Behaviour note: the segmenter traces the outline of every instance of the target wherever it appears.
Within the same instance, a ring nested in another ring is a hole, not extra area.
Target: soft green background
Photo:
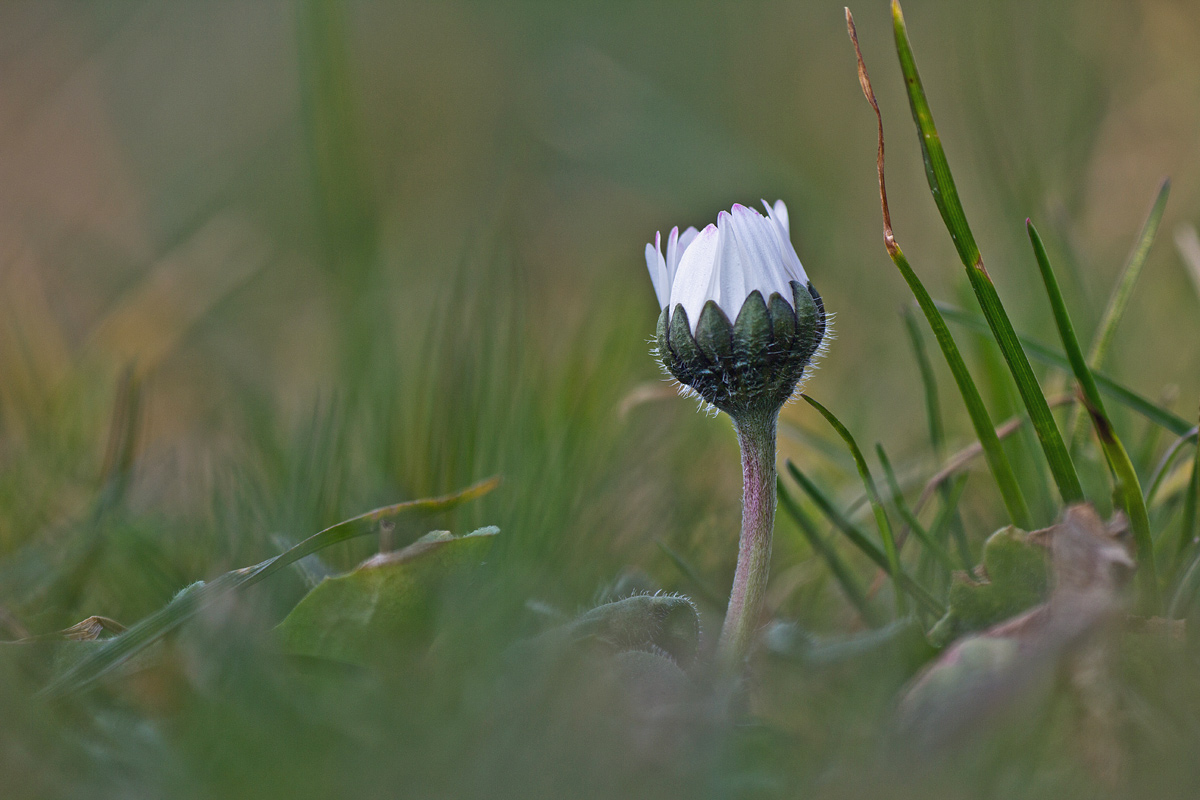
[[[15,2],[0,6],[0,617],[7,638],[52,631],[97,613],[131,625],[192,581],[258,561],[327,525],[377,505],[448,491],[496,473],[504,486],[468,509],[394,533],[400,545],[435,527],[500,526],[496,575],[476,606],[460,600],[453,645],[486,654],[447,663],[488,664],[516,637],[535,632],[527,600],[572,614],[601,600],[630,565],[652,586],[700,593],[653,544],[668,541],[721,596],[732,572],[740,481],[731,430],[670,393],[648,352],[657,310],[641,252],[656,230],[709,222],[734,202],[785,199],[799,256],[835,318],[836,339],[808,388],[868,445],[881,440],[906,474],[931,473],[920,385],[898,312],[911,299],[883,250],[874,168],[875,122],[859,90],[840,4],[819,2],[310,2]],[[1055,338],[1022,223],[1031,216],[1046,239],[1085,341],[1162,177],[1174,180],[1164,224],[1106,369],[1152,399],[1177,386],[1179,414],[1192,420],[1200,387],[1200,297],[1172,243],[1177,228],[1200,220],[1200,7],[1189,0],[967,3],[910,1],[904,9],[931,103],[987,266],[1019,330]],[[305,590],[298,575],[284,575],[183,643],[135,706],[81,703],[49,718],[27,696],[45,676],[14,678],[1,693],[0,763],[18,792],[47,796],[84,787],[160,786],[164,791],[332,793],[344,779],[365,797],[420,785],[429,797],[456,767],[449,745],[489,752],[474,789],[510,761],[460,708],[486,703],[482,679],[436,681],[425,666],[373,688],[312,700],[336,732],[292,720],[297,689],[267,655],[270,628]],[[936,298],[967,303],[961,269],[928,193],[892,42],[886,3],[852,7],[887,127],[891,202],[897,238]],[[817,631],[840,632],[850,615],[819,564],[790,529],[777,546],[773,603]],[[845,500],[859,492],[848,462],[812,408],[786,408],[780,448]],[[131,363],[140,383],[134,457],[115,504],[101,494],[121,371]],[[976,544],[1003,521],[994,490],[981,475],[963,506]],[[831,744],[804,713],[807,685],[792,724],[816,764]],[[942,364],[935,358],[955,444],[967,442],[967,424]],[[1007,382],[980,380],[997,421],[1017,410]],[[958,338],[981,377],[999,356],[964,331]],[[374,548],[363,542],[324,555],[334,568],[351,567]],[[106,742],[101,752],[62,732],[77,726]],[[496,794],[554,795],[515,779]],[[1117,428],[1137,441],[1143,424],[1117,413]],[[570,744],[593,726],[584,701]],[[396,744],[407,735],[446,761]],[[565,743],[551,774],[575,758]]]

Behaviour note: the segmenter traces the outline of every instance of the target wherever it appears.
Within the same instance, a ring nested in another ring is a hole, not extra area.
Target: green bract
[[[766,302],[759,291],[751,291],[733,323],[713,300],[706,301],[693,334],[686,310],[679,304],[661,311],[657,330],[658,358],[671,375],[693,390],[708,403],[736,418],[745,413],[764,413],[777,411],[795,390],[827,332],[823,300],[811,283],[790,282],[793,297],[786,299],[776,292]]]

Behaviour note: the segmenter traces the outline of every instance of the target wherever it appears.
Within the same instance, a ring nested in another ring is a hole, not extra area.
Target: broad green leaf
[[[973,577],[965,573],[956,574],[951,586],[948,613],[930,632],[930,640],[937,646],[943,646],[965,633],[983,630],[1043,601],[1047,591],[1046,555],[1043,548],[1030,542],[1026,532],[1009,525],[993,533],[984,545],[981,575]]]
[[[563,631],[574,641],[586,639],[602,643],[620,651],[654,649],[665,652],[681,666],[688,666],[699,652],[700,622],[695,606],[686,596],[666,594],[636,595],[601,605],[586,612],[564,627]]]
[[[198,581],[181,591],[164,607],[119,635],[103,642],[77,663],[57,676],[41,693],[50,696],[60,696],[84,689],[110,671],[118,667],[180,626],[208,604],[232,592],[247,588],[307,556],[333,544],[375,532],[379,523],[409,514],[417,515],[441,512],[487,494],[499,484],[499,478],[491,478],[449,495],[400,503],[373,510],[341,522],[304,540],[282,554],[253,566],[228,572],[209,582]]]
[[[772,655],[801,663],[807,668],[828,668],[841,670],[859,663],[873,670],[883,659],[889,662],[902,661],[913,668],[928,661],[936,652],[928,641],[922,628],[914,619],[896,620],[882,628],[863,633],[842,636],[818,637],[810,634],[793,622],[775,622],[768,627],[764,635],[765,647]]]
[[[612,656],[641,651],[665,656],[681,668],[687,669],[698,656],[700,637],[700,618],[690,598],[675,594],[638,594],[598,605],[574,618],[514,647],[511,658],[530,669],[531,665],[559,658],[570,653],[586,653],[589,646],[599,647],[600,651]]]
[[[433,532],[400,551],[374,556],[349,573],[327,578],[310,591],[277,627],[277,633],[286,652],[365,665],[381,654],[393,653],[400,649],[425,646],[432,634],[438,590],[445,579],[459,569],[481,563],[498,531],[492,526],[457,538],[444,531]]]

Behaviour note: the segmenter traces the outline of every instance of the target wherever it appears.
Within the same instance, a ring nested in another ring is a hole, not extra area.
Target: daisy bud
[[[660,234],[646,249],[647,263],[661,308],[657,332],[658,356],[666,370],[710,404],[730,415],[735,425],[742,454],[743,480],[743,515],[736,570],[718,649],[727,668],[737,671],[749,656],[762,611],[769,571],[776,496],[776,434],[778,411],[795,390],[826,334],[826,316],[822,300],[808,279],[790,240],[786,205],[780,200],[772,207],[763,202],[768,216],[738,204],[703,230],[670,231],[664,256]]]
[[[786,206],[779,200],[773,208],[764,203],[768,216],[741,205],[719,213],[717,223],[698,232],[692,227],[680,234],[677,228],[670,232],[664,257],[660,235],[646,249],[647,263],[662,310],[658,323],[658,355],[663,365],[677,380],[696,391],[705,401],[733,416],[774,413],[791,396],[824,338],[826,323],[823,302],[809,280],[790,241]]]

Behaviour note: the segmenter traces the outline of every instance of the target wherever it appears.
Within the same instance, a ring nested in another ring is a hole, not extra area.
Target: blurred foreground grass
[[[894,751],[886,735],[898,693],[930,652],[905,634],[859,639],[867,625],[819,553],[781,507],[770,602],[782,627],[754,679],[751,724],[732,724],[698,688],[668,717],[586,660],[535,665],[520,643],[604,601],[658,588],[686,593],[700,605],[704,641],[717,630],[735,554],[738,487],[733,435],[662,384],[647,350],[655,316],[640,250],[654,230],[762,196],[788,199],[798,251],[836,317],[837,342],[809,388],[865,443],[883,442],[908,501],[972,431],[930,340],[927,345],[945,419],[945,440],[930,447],[922,382],[897,311],[909,301],[880,244],[871,128],[836,4],[338,3],[308,0],[293,4],[12,4],[3,10],[0,158],[8,186],[0,210],[0,639],[36,638],[97,614],[132,626],[191,584],[272,557],[311,534],[376,506],[446,493],[495,474],[502,486],[474,503],[381,532],[398,549],[431,530],[501,529],[481,571],[439,590],[431,642],[363,669],[301,663],[281,652],[272,630],[322,572],[349,569],[379,548],[374,537],[343,544],[205,610],[123,673],[84,693],[53,701],[37,694],[71,657],[60,642],[0,645],[0,770],[5,796],[386,797],[860,796],[867,792],[953,797],[983,785],[996,796],[1095,796],[1069,699],[1005,719],[952,753]],[[1175,182],[1162,230],[1176,233],[1200,217],[1195,103],[1200,13],[1186,3],[910,3],[907,11],[929,91],[980,246],[1018,332],[1058,341],[1020,221],[1038,221],[1082,340],[1089,341],[1160,178]],[[1200,386],[1200,300],[1168,236],[1159,236],[1102,370],[1193,423]],[[1156,639],[1121,656],[1131,793],[1190,796],[1200,705],[1193,661]],[[888,130],[892,206],[900,238],[933,296],[971,302],[924,182],[883,6],[855,9]],[[859,527],[871,524],[853,464],[818,415],[802,403],[785,410],[781,449]],[[990,339],[954,329],[997,424],[1022,406]],[[972,469],[960,504],[962,553],[972,564],[1005,512],[982,467]],[[1022,426],[1004,445],[1038,525],[1053,521],[1058,503],[1035,438]],[[1108,403],[1145,487],[1173,436]],[[1153,507],[1155,531],[1176,531],[1186,513],[1187,447]],[[868,560],[825,525],[814,528],[882,607],[886,600]],[[1107,508],[1104,460],[1089,439],[1075,458],[1086,495]],[[1071,392],[1066,370],[1037,369],[1047,396]],[[909,567],[944,591],[944,572],[923,553]],[[823,519],[811,499],[790,485],[802,514]]]

